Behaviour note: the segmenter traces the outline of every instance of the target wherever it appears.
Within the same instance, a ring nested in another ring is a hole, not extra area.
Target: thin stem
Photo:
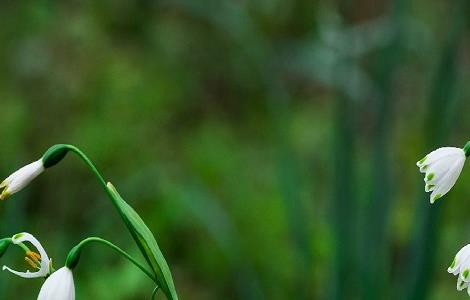
[[[156,286],[152,293],[151,300],[154,300],[159,289],[158,285],[157,288]]]
[[[107,187],[106,181],[92,161],[79,149],[76,147],[72,145],[67,144],[66,147],[68,149],[76,154],[89,166],[92,171],[97,177],[103,187],[110,196],[111,196]]]
[[[120,254],[127,259],[136,266],[143,272],[153,281],[155,282],[155,278],[151,272],[150,272],[144,267],[136,260],[130,255],[119,247],[108,241],[98,237],[89,237],[80,242],[77,246],[74,247],[74,249],[78,249],[80,251],[86,244],[94,242],[99,243],[101,243],[111,248]]]
[[[119,206],[116,201],[115,197],[111,192],[108,187],[106,181],[92,161],[86,156],[86,154],[81,151],[81,150],[74,146],[69,144],[65,144],[64,146],[68,149],[73,152],[77,155],[88,165],[91,170],[95,175],[112,202],[115,207],[115,208],[119,210]]]

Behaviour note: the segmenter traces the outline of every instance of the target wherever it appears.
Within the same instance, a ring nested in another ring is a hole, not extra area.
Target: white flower
[[[21,168],[12,174],[2,182],[0,184],[0,189],[4,189],[3,190],[0,195],[0,200],[4,200],[13,194],[21,190],[45,170],[44,165],[42,159],[36,161]]]
[[[39,294],[37,300],[75,300],[75,289],[72,271],[68,267],[63,267],[49,276],[42,286]]]
[[[458,276],[457,286],[457,290],[461,291],[467,287],[467,292],[470,296],[470,244],[464,247],[458,252],[453,261],[451,265],[448,269],[448,272],[454,275]]]
[[[432,192],[430,196],[430,202],[433,203],[440,198],[449,192],[456,182],[463,168],[466,158],[466,152],[464,149],[452,147],[444,147],[436,150],[427,155],[417,163],[417,165],[422,173],[425,173],[425,192]]]
[[[51,262],[46,252],[40,243],[35,237],[28,233],[25,232],[17,234],[12,237],[12,242],[15,244],[20,245],[24,247],[24,242],[29,242],[38,250],[39,254],[31,251],[26,251],[26,255],[25,260],[36,270],[32,272],[28,270],[25,272],[20,272],[13,270],[7,266],[3,266],[3,270],[6,270],[18,276],[25,278],[31,278],[46,277],[50,272],[50,266]]]

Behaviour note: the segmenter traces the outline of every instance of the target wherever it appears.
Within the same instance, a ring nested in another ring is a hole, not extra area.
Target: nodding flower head
[[[12,269],[6,266],[3,266],[3,270],[6,270],[18,276],[25,278],[30,278],[47,277],[50,273],[51,266],[51,262],[46,252],[40,243],[35,237],[30,234],[25,232],[17,234],[12,237],[12,243],[20,246],[25,252],[25,261],[32,267],[32,271],[28,270],[25,272],[20,272]],[[30,250],[23,242],[29,242],[36,248],[39,253]]]
[[[470,244],[463,247],[456,255],[452,263],[448,269],[448,272],[454,275],[458,275],[457,286],[457,290],[461,291],[467,287],[467,292],[470,296]]]
[[[44,283],[39,293],[38,300],[75,300],[75,289],[73,276],[72,272],[69,268],[65,266],[50,275]]]
[[[59,144],[51,147],[46,151],[42,158],[19,169],[12,174],[2,182],[0,184],[0,200],[4,200],[23,189],[25,187],[33,180],[43,172],[44,170],[53,166],[60,162],[66,155],[69,150],[70,150],[68,145]]]
[[[424,158],[417,162],[417,165],[422,173],[425,173],[425,192],[432,192],[430,196],[430,202],[433,203],[440,198],[449,192],[450,190],[455,184],[463,168],[467,156],[468,150],[454,147],[442,147],[428,154]]]
[[[2,182],[0,184],[0,189],[3,189],[0,195],[0,200],[4,200],[21,190],[45,170],[42,158],[21,168],[12,174]]]

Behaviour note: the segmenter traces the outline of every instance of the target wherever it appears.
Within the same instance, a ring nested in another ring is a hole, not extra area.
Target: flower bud
[[[51,167],[55,165],[61,161],[66,155],[68,153],[69,149],[66,145],[62,144],[58,144],[49,148],[45,153],[42,158],[43,164],[46,169]]]
[[[0,240],[0,257],[2,257],[6,252],[8,248],[12,243],[12,239],[10,238],[5,238]]]

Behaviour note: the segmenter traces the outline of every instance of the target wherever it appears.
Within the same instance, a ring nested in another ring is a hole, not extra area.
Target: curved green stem
[[[157,288],[156,286],[152,293],[151,300],[154,300],[157,293],[159,289],[158,285]]]
[[[107,187],[106,181],[92,161],[84,154],[81,150],[74,146],[69,144],[65,144],[64,147],[75,153],[77,155],[89,166],[92,171],[96,176],[100,182],[100,183],[105,190],[111,198],[112,199],[113,198]]]
[[[53,146],[44,154],[43,158],[44,166],[48,168],[56,164],[65,157],[67,152],[72,152],[79,156],[96,176],[102,186],[130,232],[136,244],[142,253],[153,273],[152,277],[154,281],[166,295],[168,299],[174,300],[178,299],[172,278],[171,273],[154,237],[150,230],[138,214],[134,211],[132,207],[125,202],[111,183],[107,183],[92,161],[78,148],[69,144],[59,144]]]
[[[144,267],[135,259],[130,255],[119,247],[108,241],[104,239],[97,237],[90,237],[83,240],[70,251],[67,257],[66,263],[67,267],[73,269],[76,265],[80,256],[82,248],[86,245],[93,242],[103,244],[109,247],[117,252],[127,259],[136,266],[143,272],[153,281],[155,282],[155,276]]]
[[[114,194],[109,189],[106,181],[92,161],[78,148],[72,145],[68,144],[64,144],[63,147],[76,154],[81,159],[82,159],[91,170],[97,178],[101,185],[112,202],[115,208],[119,211],[120,209]],[[120,214],[122,218],[123,218],[125,223],[127,223],[125,219],[123,217],[121,213]]]

